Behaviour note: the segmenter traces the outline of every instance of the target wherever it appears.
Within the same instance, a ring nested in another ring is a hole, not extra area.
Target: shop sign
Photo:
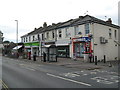
[[[39,46],[39,42],[34,42],[32,43],[24,43],[25,46]]]
[[[80,41],[87,42],[91,40],[89,37],[79,37],[81,38],[77,38],[72,41],[75,42],[79,42]]]

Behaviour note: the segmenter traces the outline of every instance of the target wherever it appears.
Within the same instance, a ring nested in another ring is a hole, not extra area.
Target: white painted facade
[[[102,60],[104,56],[105,54],[106,56],[107,61],[110,60],[116,60],[114,59],[118,60],[118,46],[114,41],[114,40],[118,40],[118,29],[108,26],[95,23],[93,24],[91,24],[92,30],[91,29],[93,36],[92,44],[94,52],[94,56],[98,56],[98,60]],[[100,41],[100,37],[104,37],[107,41],[108,39],[108,43],[105,44],[101,44]],[[109,35],[109,29],[111,29],[111,32],[112,34],[110,39]],[[115,29],[116,31],[116,39],[115,36]],[[93,45],[96,44],[98,45]]]
[[[91,39],[92,44],[92,48],[94,56],[97,56],[98,61],[99,60],[103,60],[105,54],[106,58],[107,61],[112,60],[116,60],[120,59],[118,57],[118,44],[113,41],[117,41],[119,36],[118,33],[118,29],[116,28],[111,27],[113,26],[106,25],[95,23],[88,23],[89,25],[89,34],[92,34],[93,36],[92,41]],[[61,46],[61,45],[65,46],[69,46],[69,55],[72,59],[73,57],[72,42],[71,43],[72,39],[71,41],[72,38],[83,37],[88,37],[88,34],[85,34],[85,24],[83,24],[79,25],[66,27],[56,29],[44,32],[43,31],[45,39],[44,41],[46,42],[50,42],[54,41],[57,46]],[[24,41],[23,37],[24,38],[28,37],[28,42],[26,42],[26,40],[22,43],[35,42],[34,40],[33,42],[33,35],[37,42],[37,35],[39,34],[41,41],[42,39],[42,33],[36,33],[38,34],[22,37],[22,41]],[[100,41],[100,37],[104,37],[108,42],[109,43],[101,44]],[[77,26],[78,28],[77,34],[76,35],[75,27]],[[111,30],[111,37],[110,39],[109,33],[110,31],[108,30]],[[41,43],[39,47],[40,53],[41,51]],[[83,33],[80,35],[79,36],[78,32],[79,32]],[[29,37],[31,37],[31,41],[29,41]],[[55,35],[54,34],[54,39],[53,36],[53,31]],[[61,29],[61,33],[59,32]],[[61,38],[60,36],[59,34],[61,34]]]

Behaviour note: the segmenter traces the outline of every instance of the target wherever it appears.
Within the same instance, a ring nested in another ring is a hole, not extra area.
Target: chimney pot
[[[47,23],[45,22],[44,21],[43,27],[47,27]]]

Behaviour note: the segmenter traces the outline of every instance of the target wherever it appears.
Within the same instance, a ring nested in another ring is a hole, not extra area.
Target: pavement
[[[109,61],[105,63],[103,62],[98,62],[96,66],[94,62],[90,63],[89,61],[86,61],[82,58],[80,58],[76,60],[74,60],[70,58],[57,58],[57,62],[53,61],[49,62],[48,61],[44,62],[41,60],[41,57],[37,57],[35,62],[34,60],[33,62],[33,59],[29,60],[27,59],[23,59],[20,57],[17,59],[20,60],[32,63],[41,64],[48,64],[55,65],[64,66],[70,68],[74,68],[87,70],[102,69],[107,69],[107,68],[116,70],[117,71],[118,70],[119,62],[118,60]]]

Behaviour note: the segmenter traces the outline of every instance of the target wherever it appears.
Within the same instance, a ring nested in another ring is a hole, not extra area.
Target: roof
[[[50,25],[46,27],[41,27],[30,32],[20,37],[26,37],[24,36],[32,35],[44,32],[53,30],[66,27],[71,26],[81,25],[82,24],[94,22],[92,23],[98,23],[104,25],[105,25],[119,29],[120,27],[120,26],[108,23],[108,22],[102,20],[89,15],[85,15],[87,16],[79,16],[79,18],[73,19],[67,20],[69,21],[62,22],[55,24]]]
[[[89,15],[85,15],[87,16],[84,16],[84,18],[74,23],[73,25],[78,25],[88,23],[86,22],[91,23],[89,22],[98,23],[104,25],[105,25],[119,29],[120,27],[120,26],[113,24],[111,24],[105,21],[94,17]]]

